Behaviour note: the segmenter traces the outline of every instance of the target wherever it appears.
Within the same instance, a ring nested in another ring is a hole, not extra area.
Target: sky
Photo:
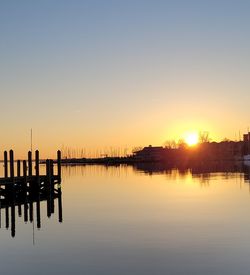
[[[249,80],[250,64],[249,50],[250,46],[250,1],[238,0],[183,1],[179,0],[166,1],[156,0],[98,0],[59,0],[0,0],[0,118],[1,122],[0,151],[13,148],[20,157],[24,156],[30,147],[30,129],[33,128],[33,147],[41,150],[44,155],[52,155],[62,146],[92,150],[99,148],[144,146],[149,144],[162,146],[166,140],[179,139],[187,131],[209,131],[211,139],[219,141],[224,138],[235,139],[250,127],[250,84]]]

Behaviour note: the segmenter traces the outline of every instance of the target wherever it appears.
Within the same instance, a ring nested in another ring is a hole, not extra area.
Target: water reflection
[[[139,163],[134,166],[135,170],[141,171],[145,173],[152,174],[160,173],[161,174],[165,173],[174,169],[178,169],[179,173],[181,174],[185,174],[189,171],[191,171],[192,175],[204,174],[215,173],[220,173],[237,172],[242,171],[242,167],[243,167],[242,163],[238,162],[232,162],[228,161],[228,162],[224,161],[226,162],[200,162],[184,163],[180,163],[174,166],[166,163]]]
[[[41,202],[45,202],[47,206],[47,217],[50,218],[55,212],[55,205],[56,199],[58,206],[58,220],[60,223],[63,221],[62,210],[62,195],[61,186],[60,182],[49,186],[45,183],[40,185],[33,185],[31,184],[27,186],[17,185],[10,185],[0,184],[0,228],[2,228],[2,220],[5,220],[5,229],[11,229],[11,236],[15,238],[16,232],[16,210],[19,217],[23,217],[23,221],[26,223],[29,221],[34,224],[34,213],[36,217],[36,228],[39,229],[41,228]]]
[[[128,170],[130,166],[126,165],[117,165],[89,164],[74,164],[70,165],[69,164],[65,165],[61,165],[63,166],[62,172],[62,176],[65,181],[75,176],[82,177],[90,176],[92,175],[94,177],[98,176],[102,176],[114,178],[115,177],[120,178],[121,175],[125,177],[128,173]]]
[[[245,165],[241,162],[223,161],[225,162],[193,162],[192,164],[188,163],[182,163],[178,165],[174,166],[162,163],[144,163],[138,164],[134,167],[135,171],[138,171],[142,173],[150,175],[159,174],[165,174],[169,177],[170,173],[172,175],[175,170],[178,177],[184,177],[190,174],[193,179],[199,179],[201,185],[208,186],[211,179],[219,175],[221,177],[227,179],[231,178],[244,179],[244,181],[250,183],[250,167]]]
[[[224,161],[218,162],[193,162],[192,164],[188,163],[180,163],[174,166],[166,163],[152,163],[148,162],[142,163],[138,163],[132,166],[130,165],[84,165],[86,164],[81,165],[77,164],[71,165],[65,165],[62,173],[65,179],[69,179],[77,175],[83,177],[93,175],[94,177],[98,176],[113,177],[119,178],[121,175],[126,177],[131,169],[136,173],[152,176],[155,175],[166,175],[167,179],[185,178],[190,175],[194,179],[198,179],[202,186],[209,186],[210,180],[219,175],[221,177],[227,179],[231,178],[236,178],[241,181],[241,180],[247,183],[250,183],[250,166],[246,165],[241,162]]]
[[[2,230],[0,237],[1,247],[0,252],[2,273],[11,275],[23,273],[28,274],[51,274],[82,274],[95,275],[104,274],[115,275],[118,269],[119,275],[135,274],[139,275],[166,274],[176,275],[183,274],[223,275],[250,274],[249,256],[250,250],[249,232],[250,228],[249,208],[250,210],[249,181],[250,175],[249,168],[240,164],[221,165],[217,163],[213,165],[202,164],[193,166],[171,167],[166,165],[110,166],[93,165],[79,166],[62,166],[63,186],[63,224],[58,224],[57,212],[62,211],[61,195],[56,193],[51,197],[45,190],[26,197],[20,194],[21,190],[17,189],[13,200],[11,191],[7,197],[1,190],[2,227],[8,226],[9,231]],[[35,235],[35,247],[31,242],[31,220],[35,227],[43,227]],[[14,241],[9,237],[10,229],[14,230],[16,224],[16,233]],[[24,225],[24,221],[29,222],[28,226]]]

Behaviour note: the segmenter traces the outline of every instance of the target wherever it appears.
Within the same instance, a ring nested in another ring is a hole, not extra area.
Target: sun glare
[[[193,146],[197,144],[198,144],[199,138],[198,133],[194,132],[190,133],[187,133],[184,138],[186,143],[187,143],[188,146]]]

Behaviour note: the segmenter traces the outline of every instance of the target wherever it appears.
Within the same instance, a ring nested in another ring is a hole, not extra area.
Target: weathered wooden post
[[[23,179],[23,184],[25,188],[25,192],[26,192],[27,178],[27,164],[26,160],[23,160],[23,175],[24,181]]]
[[[53,179],[54,173],[54,165],[53,160],[50,160],[50,171],[51,181]]]
[[[50,174],[51,178],[50,185],[50,193],[51,209],[51,213],[54,213],[54,207],[55,209],[54,204],[54,164],[53,160],[50,160]]]
[[[49,175],[49,159],[47,159],[46,162],[46,175],[48,181]]]
[[[10,176],[13,180],[14,178],[14,154],[13,150],[11,150],[9,151],[10,163]]]
[[[36,186],[35,191],[36,189],[36,195],[39,196],[40,188],[40,179],[39,174],[40,176],[39,161],[39,152],[37,149],[35,152],[35,166],[36,182]]]
[[[53,171],[53,160],[47,159],[46,162],[46,174],[48,185],[51,185],[54,172]]]
[[[28,153],[28,176],[32,176],[32,153],[30,150]]]
[[[4,151],[4,177],[7,178],[8,176],[8,155],[7,151]]]
[[[40,174],[39,169],[40,171],[39,166],[39,152],[37,149],[35,152],[35,166],[36,176],[39,177],[39,172]]]
[[[17,177],[20,177],[21,175],[21,162],[19,159],[17,162]]]
[[[57,167],[59,180],[61,180],[61,152],[59,149],[57,152]]]

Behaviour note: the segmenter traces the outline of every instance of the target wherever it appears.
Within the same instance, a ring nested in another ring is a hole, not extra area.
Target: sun
[[[198,144],[199,140],[199,136],[197,132],[188,132],[187,134],[186,132],[184,139],[187,145],[190,146],[194,146]]]

